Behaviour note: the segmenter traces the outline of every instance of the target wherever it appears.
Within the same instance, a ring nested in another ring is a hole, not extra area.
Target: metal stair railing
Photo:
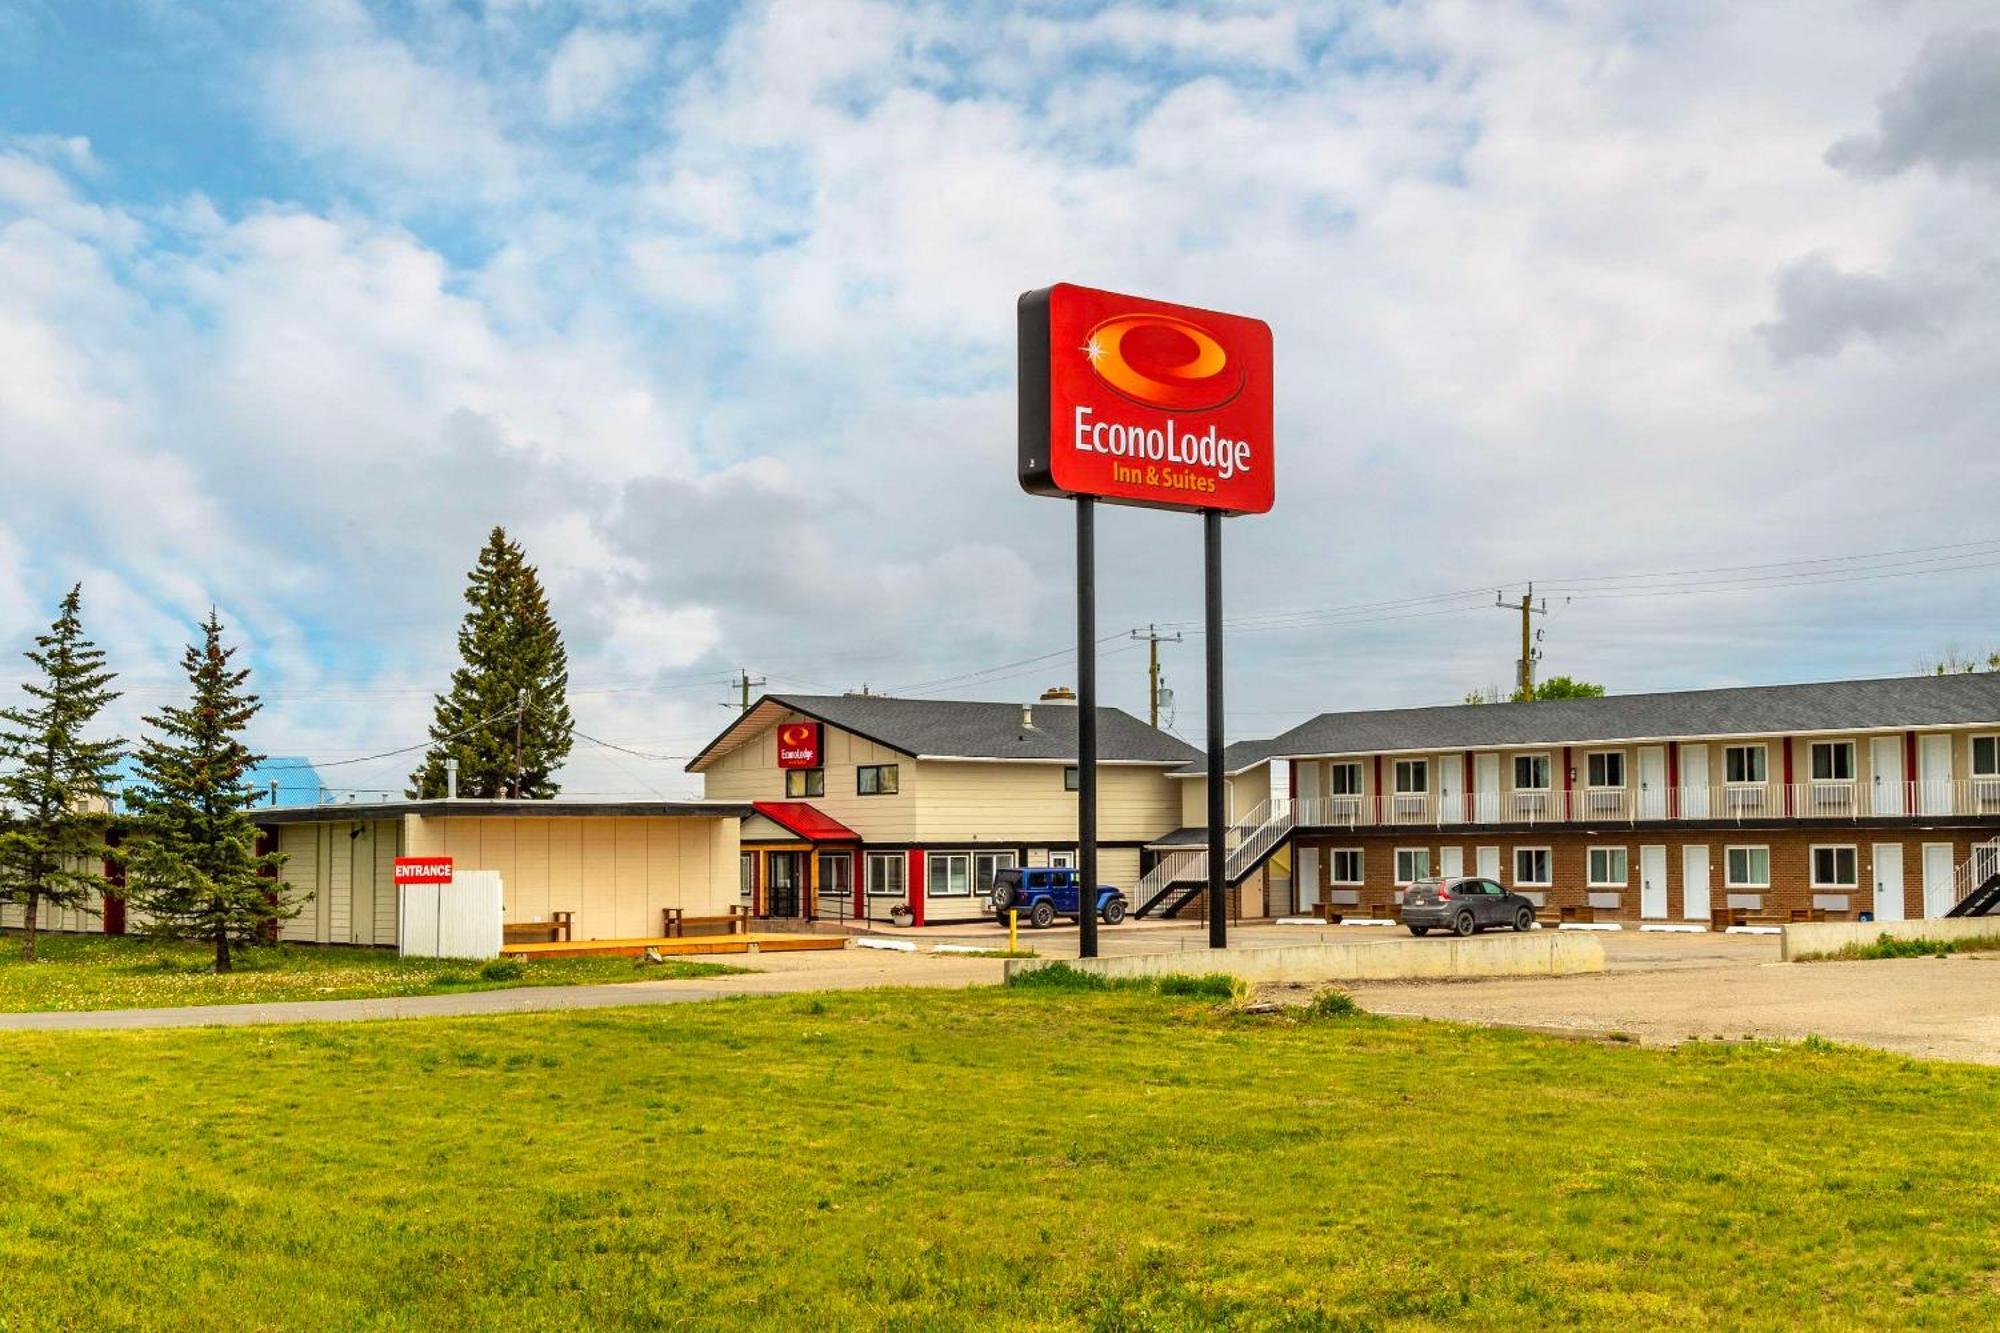
[[[2000,876],[2000,838],[1985,843],[1973,845],[1969,858],[1956,870],[1951,895],[1954,906],[1947,911],[1946,916],[1974,915],[1974,898],[1993,887],[1993,881]],[[1993,903],[1985,902],[1981,914],[1991,914]]]

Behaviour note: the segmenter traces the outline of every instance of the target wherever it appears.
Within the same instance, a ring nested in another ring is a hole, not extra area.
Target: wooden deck
[[[792,933],[752,933],[575,941],[529,942],[503,944],[502,956],[545,959],[614,956],[640,957],[650,949],[663,956],[688,956],[801,951],[838,950],[846,947],[848,937]]]

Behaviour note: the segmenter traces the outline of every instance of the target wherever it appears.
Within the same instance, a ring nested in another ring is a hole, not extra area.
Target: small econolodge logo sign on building
[[[778,764],[781,769],[809,769],[822,767],[822,725],[815,722],[790,722],[777,727],[777,750]]]
[[[1243,514],[1268,512],[1275,501],[1272,334],[1261,320],[1065,284],[1024,294],[1019,304],[1019,459],[1021,484],[1032,493],[1057,496],[1088,495],[1126,504]]]

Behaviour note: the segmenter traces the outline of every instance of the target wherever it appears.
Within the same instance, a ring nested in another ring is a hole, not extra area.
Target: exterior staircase
[[[1232,888],[1258,869],[1287,841],[1296,824],[1297,804],[1289,798],[1274,798],[1261,804],[1225,831],[1225,883]],[[1208,880],[1208,853],[1206,848],[1167,851],[1141,880],[1136,891],[1137,916],[1174,917],[1206,889]]]
[[[1981,917],[2000,914],[2000,839],[1973,846],[1971,857],[1957,870],[1953,892],[1956,904],[1946,913],[1947,917]]]

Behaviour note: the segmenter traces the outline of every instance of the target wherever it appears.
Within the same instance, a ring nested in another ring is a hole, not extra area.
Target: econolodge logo
[[[813,768],[820,764],[821,742],[821,729],[818,723],[794,722],[781,725],[777,730],[778,763],[781,768]]]
[[[1233,359],[1214,333],[1191,321],[1161,314],[1129,313],[1106,319],[1091,329],[1082,350],[1094,372],[1114,392],[1140,405],[1184,412],[1210,411],[1228,404],[1242,392],[1246,376],[1240,361]]]

